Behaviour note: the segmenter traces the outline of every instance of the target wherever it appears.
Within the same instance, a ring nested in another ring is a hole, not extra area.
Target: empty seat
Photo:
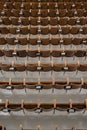
[[[59,10],[59,15],[57,16],[62,17],[63,17],[67,16],[67,12],[66,9],[61,10],[60,8]]]
[[[25,49],[23,50],[17,50],[17,55],[20,57],[26,57],[27,55],[27,53]]]
[[[68,64],[62,69],[65,71],[70,71],[68,72],[76,71],[78,69],[78,65],[76,64]]]
[[[26,85],[25,85],[27,89],[36,89],[37,87],[38,82],[26,82]],[[39,85],[38,84],[38,86],[39,86]]]
[[[52,82],[51,81],[45,82],[47,81],[41,81],[40,84],[42,87],[42,89],[52,89],[53,87]]]
[[[14,70],[17,71],[22,72],[20,71],[25,71],[26,69],[25,64],[14,64]]]
[[[37,26],[38,24],[38,18],[30,18],[30,24],[34,26]]]
[[[14,53],[14,50],[4,50],[4,52],[5,56],[10,57],[16,56],[17,55],[15,51]]]
[[[20,89],[24,89],[25,88],[25,84],[24,86],[23,82],[18,82],[12,81],[11,84],[12,89],[18,89],[19,90]]]
[[[10,67],[12,67],[11,64],[0,64],[0,69],[4,71],[8,71],[13,70],[15,69]]]
[[[6,43],[6,39],[4,37],[0,37],[0,45],[5,45]]]
[[[58,34],[58,28],[56,27],[51,27],[50,32],[53,36],[54,35]]]
[[[85,2],[84,1],[83,8],[85,8],[87,11],[87,3]]]
[[[7,89],[8,85],[9,87],[9,82],[0,82],[0,89]]]
[[[30,30],[30,34],[36,35],[38,32],[37,33],[38,27],[33,28],[35,27],[31,27]]]
[[[64,53],[65,51],[65,56],[68,57],[73,57],[75,53],[75,50],[65,50]]]
[[[81,38],[74,38],[72,41],[72,42],[74,45],[78,45],[82,44],[82,40],[84,39]]]
[[[33,17],[38,17],[39,16],[38,11],[39,10],[31,10],[30,14],[32,18]]]
[[[40,54],[41,54],[42,57],[49,57],[50,55],[50,50],[41,50]]]
[[[0,23],[6,25],[10,25],[11,24],[11,20],[7,17],[3,17],[2,16],[1,21]]]
[[[6,39],[6,43],[10,45],[14,45],[18,44],[18,40],[15,38],[11,38],[7,37]]]
[[[87,64],[80,64],[78,68],[79,71],[87,71]]]
[[[63,51],[57,50],[53,50],[52,52],[52,56],[55,57],[60,57],[61,56],[61,52]]]
[[[11,27],[10,26],[9,31],[11,34],[16,34],[20,33],[20,29],[17,29],[17,27]]]
[[[0,15],[3,16],[9,17],[13,15],[13,12],[9,9],[3,9],[5,10],[1,10]]]
[[[67,25],[68,23],[68,18],[66,17],[60,17],[58,21],[59,25]]]
[[[14,2],[5,2],[4,7],[6,9],[13,9],[14,8],[13,3]]]
[[[13,7],[15,9],[19,9],[17,10],[21,9],[21,3],[19,2],[14,2]]]
[[[9,33],[9,29],[6,27],[0,27],[0,33],[3,34],[8,34]]]
[[[30,17],[30,11],[28,10],[22,10],[22,12],[20,12],[20,16],[29,17]]]
[[[38,23],[42,25],[42,26],[46,26],[50,23],[49,22],[48,18],[40,18],[42,19],[38,20]]]
[[[37,107],[37,103],[32,103],[34,104],[30,103],[28,106],[27,102],[25,105],[24,103],[24,109],[28,111],[34,111]]]
[[[82,87],[82,85],[81,81],[70,81],[70,83],[69,83],[71,87],[71,89],[77,89]]]
[[[69,9],[75,9],[76,5],[72,2],[66,2],[66,8]]]
[[[35,64],[27,64],[26,69],[29,71],[36,71],[37,70],[37,66],[39,65]]]
[[[59,45],[60,44],[60,40],[62,39],[58,38],[51,38],[50,43],[53,45]]]
[[[61,44],[67,45],[71,45],[72,43],[72,38],[63,38]]]
[[[83,2],[75,2],[75,6],[76,4],[75,8],[78,9],[83,9],[84,8],[84,4],[81,3]]]
[[[67,17],[72,17],[77,16],[77,11],[76,11],[72,9],[71,11],[69,8],[66,14]]]
[[[19,43],[21,45],[25,45],[29,44],[29,42],[27,38],[18,38],[18,40],[16,40],[18,44]]]
[[[61,27],[61,33],[65,35],[66,34],[70,33],[70,27]]]
[[[49,27],[45,27],[44,29],[43,27],[40,29],[38,29],[38,33],[41,33],[42,35],[46,35],[49,34]],[[40,31],[41,29],[41,32]]]
[[[72,33],[70,34],[78,34],[80,29],[80,27],[72,27],[70,32]]]
[[[58,19],[56,18],[51,17],[49,21],[49,24],[53,26],[58,25]]]
[[[84,26],[82,29],[82,31],[83,29],[82,34],[85,34],[86,36],[87,32],[87,27]]]
[[[18,22],[24,25],[25,26],[29,25],[30,23],[29,24],[29,19],[26,17],[22,17]]]
[[[19,18],[17,18],[13,17],[12,19],[11,17],[11,21],[13,25],[20,25],[19,20]]]
[[[24,2],[22,8],[26,10],[32,9],[31,8],[31,6],[29,2]],[[32,7],[33,9],[33,5],[32,3]]]
[[[57,9],[58,5],[57,2],[55,5],[55,1],[53,4],[53,2],[49,2],[49,4],[48,8],[51,9]]]
[[[32,45],[37,45],[37,38],[29,38],[29,44]],[[31,29],[31,31],[32,31],[32,30]]]
[[[4,49],[0,50],[0,57],[4,56],[4,54],[3,50]]]
[[[87,89],[87,82],[85,80],[84,83],[82,86],[83,89]]]
[[[41,68],[37,67],[37,70],[41,70],[46,72],[47,71],[51,71],[52,67],[51,64],[48,64],[44,63],[46,64],[42,63],[44,64],[41,63],[40,67]]]
[[[56,71],[62,71],[65,66],[64,64],[54,64],[53,66],[53,70]]]
[[[86,55],[86,51],[84,50],[77,50],[75,54],[75,56],[80,57],[84,57]]]
[[[70,18],[68,22],[69,25],[74,25],[78,23],[79,23],[79,20],[78,22],[76,18]]]
[[[12,12],[12,16],[16,17],[20,17],[20,10],[13,9]]]
[[[57,11],[55,10],[50,9],[49,12],[49,16],[52,17],[56,17],[57,15]]]
[[[46,2],[45,3],[41,3],[41,9],[48,9],[48,6]]]
[[[61,10],[66,8],[64,3],[62,2],[57,2],[58,4],[58,9],[62,9]]]
[[[40,40],[37,41],[37,44],[39,42],[40,43],[43,45],[49,45],[50,43],[50,42],[49,38],[41,38],[41,43]]]
[[[68,85],[67,81],[55,81],[55,83],[54,88],[57,89],[65,89],[67,87],[65,86],[69,86]]]
[[[10,112],[13,111],[11,112],[17,111],[21,111],[22,110],[21,105],[22,104],[19,104],[15,103],[17,104],[11,103],[13,104],[8,104],[8,109],[9,107],[8,111]]]
[[[78,17],[82,17],[85,16],[85,10],[84,9],[82,10],[83,9],[78,9],[77,11]]]
[[[40,52],[37,51],[39,50],[28,50],[27,53],[27,55],[31,57],[35,57],[40,56]]]
[[[80,25],[84,25],[87,24],[87,18],[81,17],[80,20]]]
[[[30,8],[34,9],[38,9],[38,3],[34,2],[32,3],[32,7]]]
[[[39,16],[44,17],[45,17],[49,16],[48,10],[44,10],[46,9],[42,10],[41,11],[39,15]],[[53,13],[52,12],[52,14],[53,14]]]
[[[21,27],[20,29],[20,33],[24,35],[28,34],[29,32],[29,31],[28,27]],[[16,31],[17,33],[17,30]]]

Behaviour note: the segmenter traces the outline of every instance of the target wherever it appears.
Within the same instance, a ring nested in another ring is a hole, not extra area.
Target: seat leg
[[[6,60],[6,56],[4,56],[4,60]]]
[[[52,93],[54,93],[54,88],[52,88]]]
[[[86,112],[86,109],[84,109],[83,114]]]
[[[75,60],[75,54],[73,57],[73,60]]]
[[[68,90],[66,88],[66,94]]]
[[[27,57],[27,62],[28,60],[28,55]]]
[[[53,111],[53,114],[55,114],[55,108]]]
[[[26,76],[28,76],[28,71],[26,69]]]
[[[76,70],[76,76],[78,74],[78,70]]]
[[[17,60],[17,56],[15,56],[16,62]]]
[[[23,114],[25,114],[24,108],[23,110]]]
[[[82,88],[82,86],[79,91],[79,94],[81,92]]]
[[[2,76],[3,74],[2,69],[1,71]]]
[[[25,86],[25,93],[27,93],[26,88]]]
[[[13,72],[16,77],[16,74],[14,70]]]

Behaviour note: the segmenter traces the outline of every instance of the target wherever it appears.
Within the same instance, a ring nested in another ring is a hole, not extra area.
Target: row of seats
[[[76,2],[76,0],[47,0],[49,1],[45,0],[1,0],[1,2]],[[77,2],[86,2],[86,0],[77,0]]]
[[[86,57],[87,55],[87,50],[86,49],[82,49],[78,50],[77,49],[69,50],[70,49],[66,50],[65,49],[61,50],[51,50],[53,49],[47,50],[40,50],[40,48],[34,50],[30,49],[26,48],[28,49],[18,50],[15,48],[13,50],[11,49],[12,50],[1,49],[0,52],[0,57],[4,56],[9,57],[15,57],[13,56],[24,57],[28,56],[31,57],[40,57],[38,56],[43,57],[51,57],[49,56],[56,57],[75,57],[73,56],[80,57]]]
[[[54,71],[58,72],[62,71],[67,72],[80,71],[85,72],[83,71],[87,71],[87,64],[86,63],[82,64],[81,65],[78,60],[78,63],[72,63],[74,64],[66,63],[67,62],[60,64],[62,63],[56,63],[56,64],[52,62],[53,63],[40,63],[40,61],[37,62],[39,63],[26,63],[25,61],[25,64],[15,64],[13,61],[12,64],[0,63],[0,69],[4,71],[9,71],[9,72],[13,71],[13,72],[17,71],[21,72],[26,71],[33,71],[31,72],[40,71],[44,71],[45,72],[50,71]]]
[[[35,26],[40,25],[45,26],[50,25],[54,26],[59,25],[73,25],[71,26],[75,25],[73,26],[77,25],[75,26],[80,25],[86,25],[87,23],[87,18],[81,17],[77,18],[79,17],[72,18],[66,17],[61,18],[57,18],[47,17],[48,18],[36,17],[37,18],[33,17],[28,17],[30,18],[26,17],[27,18],[19,17],[21,18],[13,17],[8,18],[10,17],[1,17],[0,20],[0,25],[17,25],[15,26],[20,25],[25,25],[23,26],[31,25]]]
[[[83,45],[81,44],[86,45],[87,45],[87,38],[85,37],[77,37],[79,38],[75,37],[77,38],[71,37],[67,38],[66,36],[66,38],[62,37],[54,38],[51,36],[48,37],[50,38],[46,38],[40,37],[35,38],[27,37],[29,38],[24,37],[26,38],[21,37],[23,38],[19,37],[9,37],[11,38],[7,37],[1,37],[0,40],[0,45],[7,45],[5,44],[12,45],[50,45],[48,44],[57,45],[73,45],[71,44],[76,45]]]
[[[78,129],[75,127],[73,127],[70,129],[67,130],[87,130],[85,129]],[[23,128],[22,124],[19,125],[19,130],[27,130]],[[5,127],[1,125],[0,128],[0,130],[6,130],[6,128]],[[34,130],[41,130],[41,126],[39,125],[37,125],[37,129]],[[54,129],[54,130],[58,130],[58,126],[56,125]],[[28,130],[30,130],[29,127]]]
[[[69,10],[65,9],[34,9],[26,10],[22,9],[22,10],[15,9],[9,10],[11,9],[2,9],[4,10],[0,9],[0,16],[4,16],[9,17],[11,16],[16,17],[31,17],[29,16],[34,17],[49,17],[47,16],[52,17],[76,17],[74,16],[79,17],[86,17],[87,15],[87,9],[76,9],[78,10],[74,9],[67,9]]]
[[[68,34],[74,34],[72,35],[78,34],[82,34],[86,35],[87,33],[87,26],[75,26],[77,27],[73,26],[75,27],[71,26],[65,26],[55,27],[47,26],[49,27],[44,27],[44,28],[40,26],[38,27],[29,27],[31,26],[25,27],[13,27],[9,26],[11,27],[0,27],[0,33],[3,34],[9,34],[7,33],[16,34],[21,34],[25,35],[30,34],[35,35],[39,34],[46,35],[50,34],[54,35],[61,34],[65,35]]]
[[[13,111],[17,110],[15,111],[25,110],[34,112],[39,113],[46,111],[48,111],[46,112],[54,110],[55,113],[55,110],[62,111],[67,111],[69,113],[74,113],[78,111],[83,111],[85,112],[87,108],[87,99],[85,99],[84,103],[76,103],[72,102],[72,100],[69,101],[69,103],[57,103],[55,98],[54,103],[39,103],[41,102],[33,103],[25,103],[23,99],[21,102],[22,103],[10,103],[7,99],[6,102],[2,103],[0,103],[0,110],[4,112],[8,112],[11,113],[9,112]]]
[[[44,3],[38,2],[40,3],[34,2],[22,2],[24,3],[18,2],[8,2],[4,3],[0,2],[0,9],[26,9],[24,10],[33,9],[87,9],[87,3],[86,2],[82,3],[84,2],[73,2],[75,3],[71,2],[55,2],[57,3],[53,2],[42,2]]]
[[[67,90],[80,89],[78,88],[83,89],[87,89],[87,81],[85,81],[82,79],[78,81],[73,81],[68,78],[67,79],[67,80],[58,81],[57,79],[56,82],[53,78],[52,81],[41,81],[39,78],[38,81],[34,81],[32,82],[26,81],[24,78],[23,81],[19,82],[15,81],[12,81],[10,78],[9,81],[5,82],[7,81],[3,82],[5,81],[0,81],[0,89],[5,89],[10,90],[19,89],[17,90],[22,89],[35,89],[41,91],[39,90],[46,89],[53,89],[51,90],[57,89],[61,90],[63,89]]]

